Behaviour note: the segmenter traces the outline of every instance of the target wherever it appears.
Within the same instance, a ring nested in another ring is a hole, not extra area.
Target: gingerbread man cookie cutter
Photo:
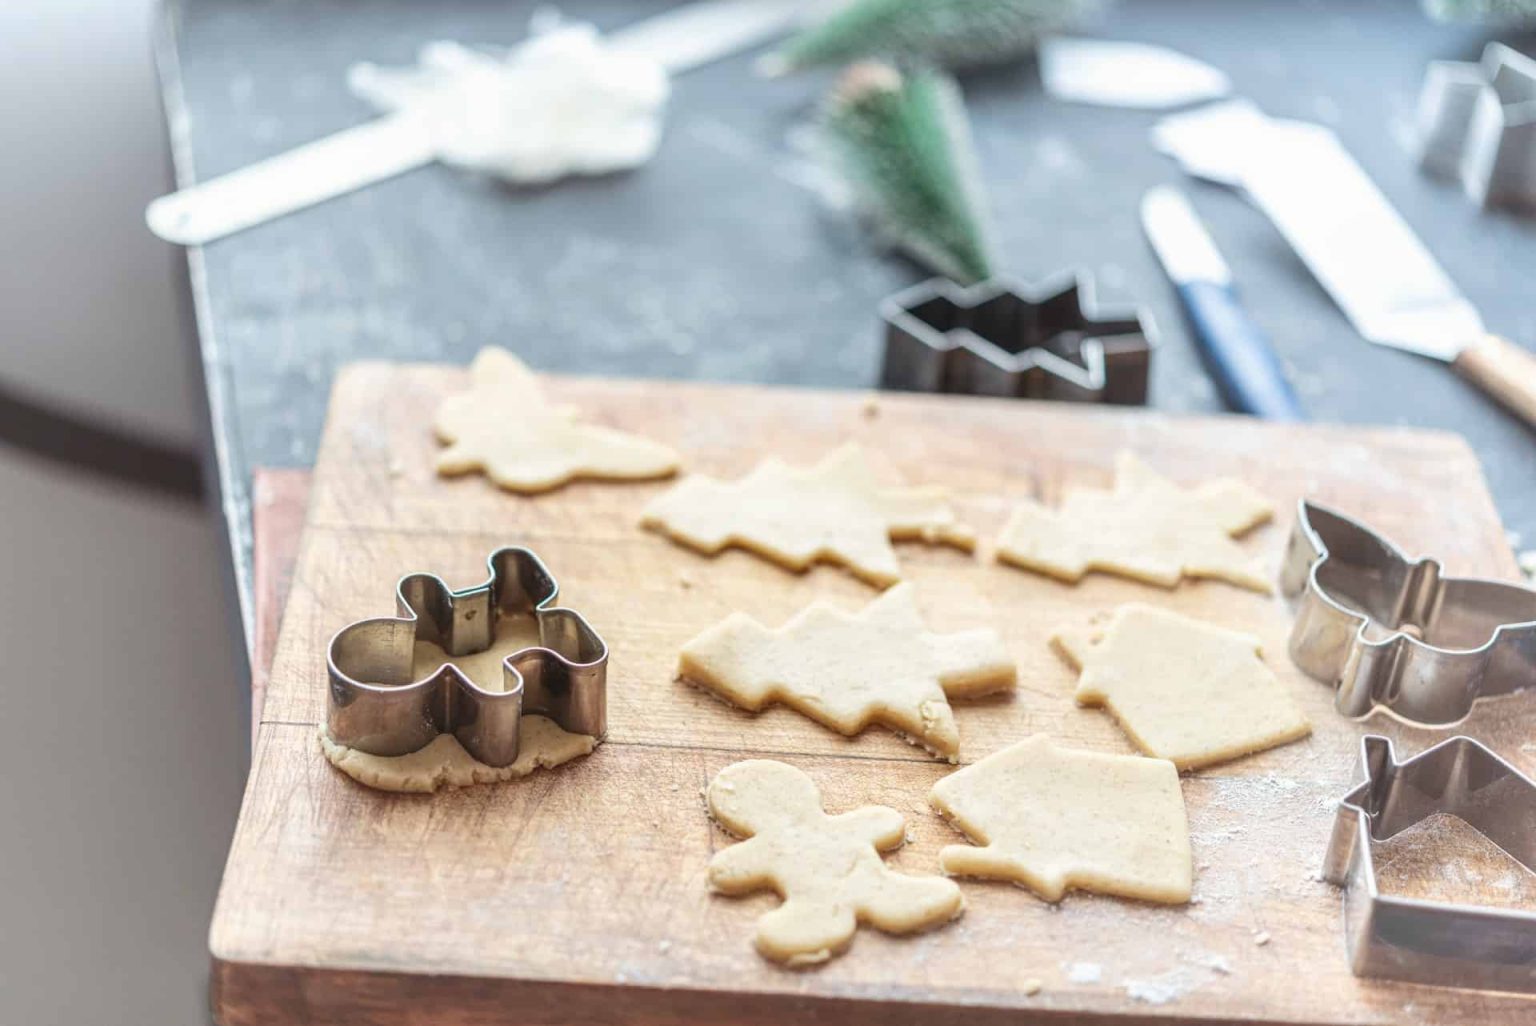
[[[1515,692],[1536,683],[1536,591],[1503,581],[1443,576],[1441,563],[1429,558],[1411,559],[1363,524],[1304,499],[1282,563],[1279,589],[1296,607],[1289,646],[1292,661],[1307,674],[1336,688],[1335,708],[1348,717],[1363,719],[1379,709],[1418,726],[1449,726],[1469,716],[1475,700]]]
[[[456,592],[434,573],[414,573],[401,578],[397,587],[397,616],[361,620],[339,630],[328,646],[329,696],[326,733],[340,745],[384,757],[416,752],[442,733],[452,734],[474,758],[494,768],[512,764],[518,756],[521,716],[528,712],[543,713],[567,731],[601,738],[606,730],[607,644],[577,611],[555,606],[559,586],[541,560],[527,548],[503,546],[488,556],[489,580]],[[413,677],[413,649],[418,640],[435,642],[452,658],[483,651],[493,645],[499,616],[533,616],[541,643],[514,651],[503,660],[504,691],[489,691],[478,685],[450,661],[423,677]]]
[[[1324,879],[1344,889],[1346,941],[1352,971],[1357,975],[1480,989],[1536,991],[1536,914],[1525,911],[1382,895],[1377,884],[1371,842],[1386,840],[1437,813],[1451,814],[1474,828],[1526,868],[1536,872],[1536,784],[1473,738],[1458,735],[1399,763],[1388,737],[1364,736],[1360,753],[1366,779],[1340,801],[1323,871]]]

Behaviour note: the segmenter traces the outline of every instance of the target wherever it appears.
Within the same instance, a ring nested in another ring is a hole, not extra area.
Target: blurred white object
[[[350,68],[347,82],[354,93],[384,112],[414,115],[424,122],[435,156],[454,167],[485,172],[516,184],[545,183],[572,174],[598,175],[640,166],[657,150],[669,87],[667,72],[654,58],[606,47],[592,25],[565,23],[535,35],[499,60],[453,42],[435,42],[423,48],[416,67],[392,70],[365,63]]]
[[[1431,61],[1419,101],[1420,164],[1428,173],[1459,179],[1466,193],[1479,204],[1536,208],[1536,61],[1499,43],[1488,43],[1479,62]]]
[[[363,71],[361,86],[381,103],[404,104],[396,112],[151,202],[145,214],[148,226],[163,239],[185,245],[200,245],[421,166],[449,151],[465,165],[538,174],[537,149],[508,141],[513,124],[485,124],[497,111],[520,118],[528,111],[523,99],[507,93],[452,109],[452,104],[405,104],[405,98],[430,96],[429,81],[490,81],[518,63],[518,52],[532,44],[524,43],[505,63],[450,43],[448,49],[428,48],[433,56],[418,69],[403,72]],[[641,59],[663,69],[661,103],[666,97],[665,73],[683,72],[760,43],[790,29],[816,8],[812,0],[698,0],[592,41],[599,49],[599,60],[587,62],[605,83],[600,89],[617,89],[608,65]],[[560,122],[579,110],[590,116],[598,104],[578,89],[575,104],[539,116],[545,156],[558,152],[568,165],[583,146],[588,167],[646,152],[646,131],[624,115],[622,139],[597,140],[595,134]],[[540,59],[570,71],[576,66],[578,44],[569,38]],[[613,126],[618,101],[604,108],[604,124]],[[552,157],[543,163],[545,171],[558,161]],[[637,92],[626,102],[638,106]]]
[[[1056,99],[1100,105],[1146,109],[1164,109],[1217,99],[1231,92],[1229,78],[1217,68],[1171,49],[1149,44],[1059,37],[1043,40],[1038,54],[1044,88]]]
[[[1154,146],[1160,151],[1175,158],[1186,173],[1205,180],[1233,187],[1240,186],[1245,156],[1253,146],[1255,137],[1267,127],[1268,119],[1256,105],[1245,99],[1238,99],[1163,118],[1154,125],[1151,133]]]

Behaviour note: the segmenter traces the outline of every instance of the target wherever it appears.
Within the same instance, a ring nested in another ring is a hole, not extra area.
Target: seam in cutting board
[[[601,743],[601,747],[652,749],[663,751],[685,751],[731,755],[746,758],[756,756],[785,756],[826,760],[839,760],[907,765],[929,765],[951,771],[962,767],[968,763],[952,764],[935,758],[826,752],[808,752],[783,748],[741,748],[720,746],[676,744],[661,742],[608,740]],[[1251,781],[1259,778],[1252,774],[1216,774],[1206,771],[1196,773],[1180,773],[1182,780],[1220,781]],[[318,722],[276,720],[262,720],[261,726],[304,728],[310,730],[318,729]],[[1302,782],[1323,785],[1333,781],[1307,780]]]

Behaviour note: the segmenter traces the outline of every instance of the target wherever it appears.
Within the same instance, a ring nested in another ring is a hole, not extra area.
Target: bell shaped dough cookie
[[[880,723],[953,762],[959,753],[959,730],[947,698],[971,697],[1014,688],[1016,667],[997,633],[989,628],[941,635],[927,630],[917,609],[910,583],[891,588],[854,615],[823,602],[815,602],[777,629],[768,629],[744,613],[735,613],[687,643],[681,651],[678,675],[741,707],[755,712],[778,701],[850,737],[873,723]]]
[[[883,481],[863,449],[851,444],[835,450],[813,467],[794,467],[771,457],[743,478],[728,482],[693,474],[654,500],[642,515],[642,524],[703,553],[713,554],[736,545],[792,570],[804,570],[819,560],[842,565],[870,584],[884,588],[900,578],[900,568],[890,541],[908,539],[948,544],[970,552],[975,542],[974,532],[957,522],[942,488],[894,486]]]
[[[1310,733],[1310,723],[1273,672],[1261,661],[1259,639],[1141,603],[1120,606],[1104,625],[1059,633],[1052,638],[1053,647],[1081,672],[1074,697],[1080,705],[1107,707],[1134,744],[1145,753],[1170,760],[1183,771],[1217,763],[1299,739]]]
[[[433,424],[437,437],[448,446],[438,455],[437,468],[440,475],[453,476],[482,471],[500,487],[522,493],[539,493],[557,488],[575,479],[640,480],[669,476],[679,468],[679,455],[667,446],[617,430],[581,422],[574,408],[548,404],[532,371],[505,349],[488,347],[481,350],[470,367],[471,390],[445,399],[439,407]]]
[[[824,812],[816,783],[796,767],[772,760],[748,760],[725,767],[711,782],[705,795],[710,816],[726,831],[745,840],[716,852],[708,865],[708,885],[719,894],[738,895],[769,889],[783,897],[783,904],[758,919],[755,947],[767,958],[796,967],[824,962],[847,948],[861,922],[891,934],[908,934],[946,923],[963,912],[963,897],[954,882],[940,877],[909,876],[887,869],[879,853],[899,847],[905,841],[905,819],[893,809],[871,805],[833,816]]]
[[[1260,560],[1250,557],[1233,539],[1271,518],[1273,506],[1253,488],[1235,479],[1217,479],[1192,488],[1183,488],[1157,474],[1130,453],[1119,453],[1115,487],[1111,490],[1071,489],[1056,510],[1029,501],[1016,508],[997,541],[998,560],[1074,583],[1092,569],[1172,588],[1184,577],[1217,579],[1267,594],[1273,589]]]
[[[1021,884],[1048,901],[1059,901],[1070,888],[1176,905],[1190,900],[1193,871],[1188,825],[1176,767],[1166,760],[1059,748],[1044,735],[1033,735],[941,779],[931,790],[930,803],[979,847],[953,844],[940,852],[941,867],[947,874],[1005,880]]]

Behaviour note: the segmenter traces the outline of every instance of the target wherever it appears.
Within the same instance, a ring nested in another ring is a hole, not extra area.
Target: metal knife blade
[[[241,169],[151,201],[145,213],[147,225],[160,238],[182,245],[200,245],[428,164],[436,159],[427,126],[415,115],[397,112],[313,142]],[[606,44],[648,56],[673,73],[690,70],[769,39],[791,28],[815,7],[806,0],[697,0],[606,35]]]
[[[1306,415],[1266,334],[1249,315],[1232,283],[1230,270],[1186,198],[1177,190],[1163,185],[1150,190],[1143,199],[1142,223],[1154,250],[1175,284],[1195,342],[1220,394],[1230,409],[1273,420],[1300,421]]]
[[[1142,222],[1147,235],[1168,276],[1178,285],[1194,281],[1205,281],[1225,285],[1231,282],[1230,269],[1182,193],[1168,185],[1149,189],[1142,202]]]
[[[1327,128],[1303,122],[1270,120],[1266,129],[1245,136],[1251,146],[1242,170],[1241,185],[1278,228],[1362,336],[1375,343],[1415,352],[1448,362],[1485,335],[1482,319],[1367,175]]]

